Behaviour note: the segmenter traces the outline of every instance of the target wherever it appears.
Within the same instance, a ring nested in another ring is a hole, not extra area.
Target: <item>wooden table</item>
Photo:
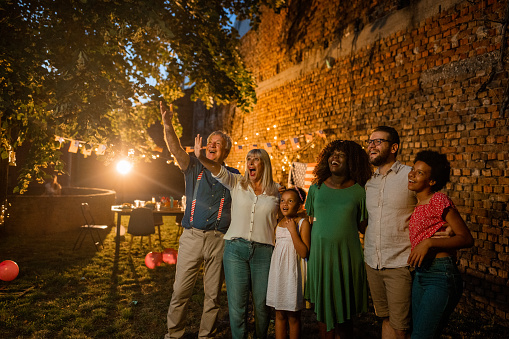
[[[117,214],[116,237],[116,245],[119,249],[120,240],[120,236],[121,216],[126,215],[130,215],[133,209],[131,208],[124,208],[120,205],[112,205],[111,210]],[[161,207],[160,210],[153,209],[153,215],[170,216],[176,216],[176,222],[179,226],[184,216],[184,211],[179,208],[171,208]]]

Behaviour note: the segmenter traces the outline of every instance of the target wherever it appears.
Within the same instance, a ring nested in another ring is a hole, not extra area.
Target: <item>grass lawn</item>
[[[115,245],[115,227],[102,233],[105,248],[97,253],[89,236],[79,250],[71,250],[79,232],[70,232],[40,237],[20,237],[6,236],[4,232],[0,232],[0,261],[13,260],[19,265],[20,272],[17,278],[10,282],[0,281],[0,338],[162,338],[166,332],[166,315],[172,291],[175,266],[164,264],[152,270],[147,268],[144,263],[145,255],[151,251],[161,251],[165,248],[178,248],[177,233],[178,228],[174,222],[174,217],[164,217],[165,223],[162,227],[163,245],[153,236],[151,249],[144,237],[144,246],[140,247],[139,237],[135,238],[130,256],[128,250],[130,234],[123,238],[118,251]],[[444,338],[500,338],[505,336],[508,330],[487,320],[465,316],[455,313],[444,334]],[[196,338],[202,309],[203,286],[200,278],[196,282],[195,293],[189,302],[188,323],[185,338]],[[380,325],[371,311],[356,318],[354,323],[356,338],[378,338]],[[218,338],[230,338],[226,293],[222,294]],[[306,309],[303,313],[303,338],[314,338],[318,336],[314,313]],[[272,322],[268,336],[274,338],[274,327]],[[122,223],[127,226],[127,216]]]

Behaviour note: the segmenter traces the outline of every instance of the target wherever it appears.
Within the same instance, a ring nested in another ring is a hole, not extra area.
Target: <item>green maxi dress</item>
[[[325,323],[328,331],[334,328],[337,323],[343,323],[360,313],[367,311],[367,284],[362,247],[360,243],[357,226],[362,221],[368,218],[365,203],[365,190],[359,184],[343,189],[334,189],[322,184],[320,188],[316,185],[311,185],[305,205],[308,215],[315,218],[312,227],[310,251],[308,262],[307,279],[305,290],[305,298],[314,304],[314,308],[318,321]]]

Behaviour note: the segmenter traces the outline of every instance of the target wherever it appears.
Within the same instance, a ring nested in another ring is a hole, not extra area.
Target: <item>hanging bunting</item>
[[[299,142],[299,138],[297,137],[292,137],[294,138],[290,138],[290,143],[293,150],[298,150],[296,149],[300,148]]]
[[[97,147],[96,151],[96,155],[103,155],[105,154],[106,146],[107,145],[101,144]]]
[[[83,147],[82,148],[82,154],[83,154],[85,158],[91,155],[92,153],[92,146],[87,144]]]
[[[78,140],[71,140],[71,142],[68,151],[71,153],[77,153],[79,147],[79,143],[80,144]]]
[[[62,145],[65,141],[65,139],[61,137],[55,135],[55,141],[58,141],[60,144],[61,147]]]
[[[261,148],[265,149],[268,153],[272,153],[276,149],[280,151],[287,150],[288,140],[290,144],[291,150],[295,151],[307,149],[308,145],[314,148],[314,143],[317,137],[321,138],[326,139],[326,133],[322,130],[317,131],[304,133],[304,134],[292,137],[285,140],[277,140],[279,139],[278,135],[274,136],[274,142],[267,142],[261,141],[257,144],[251,144],[237,145],[237,141],[233,147],[233,151],[237,153],[246,150],[250,150],[254,149]],[[190,153],[193,152],[193,147],[186,146],[186,152]],[[301,147],[300,142],[301,137],[306,141],[306,145]],[[244,138],[247,143],[248,137],[244,137]],[[299,159],[299,153],[295,156]],[[254,133],[258,136],[260,133]],[[267,130],[271,130],[268,127]]]
[[[326,139],[326,136],[323,130],[320,130],[316,132],[317,136],[322,137],[320,138]]]
[[[65,139],[64,138],[59,136],[55,136],[55,141],[58,141],[59,143],[59,148],[61,148],[63,143],[64,143]]]

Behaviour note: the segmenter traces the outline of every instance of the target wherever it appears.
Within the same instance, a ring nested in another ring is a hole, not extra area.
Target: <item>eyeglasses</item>
[[[371,140],[367,140],[366,142],[368,146],[372,144],[376,146],[378,146],[383,142],[391,142],[390,140],[384,139],[369,139]]]

